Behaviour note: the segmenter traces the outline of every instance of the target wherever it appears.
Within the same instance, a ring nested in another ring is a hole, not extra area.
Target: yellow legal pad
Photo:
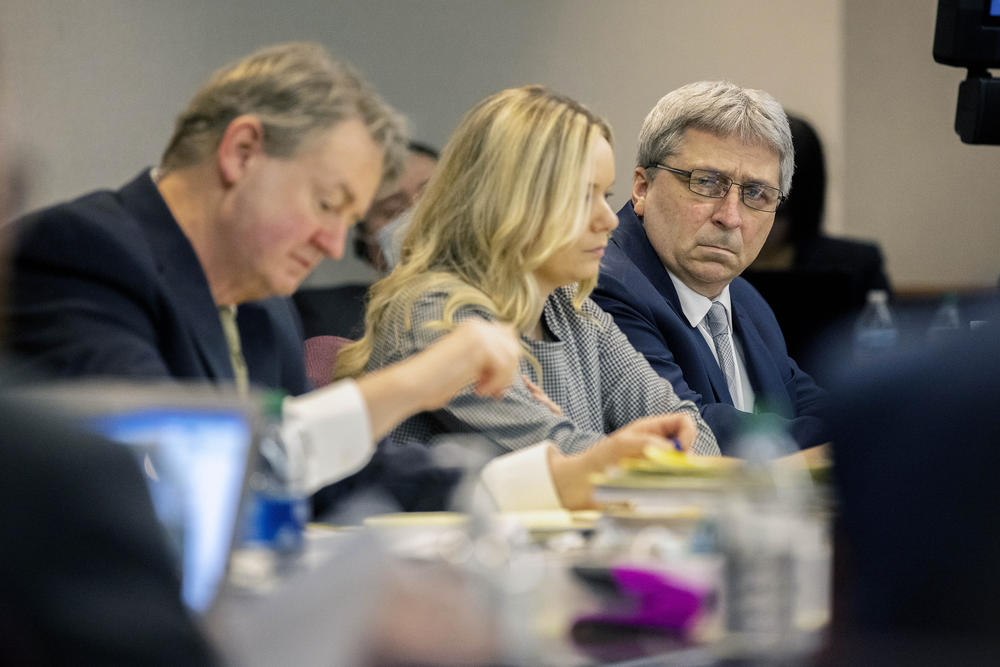
[[[697,456],[658,447],[651,446],[644,449],[644,458],[627,458],[620,461],[620,466],[624,471],[667,475],[690,476],[717,476],[730,474],[742,466],[743,462],[739,459],[721,456]]]

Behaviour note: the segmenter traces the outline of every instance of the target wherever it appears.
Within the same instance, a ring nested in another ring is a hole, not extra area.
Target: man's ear
[[[639,166],[635,168],[633,176],[632,201],[635,213],[639,218],[644,215],[645,200],[650,186],[651,185],[647,171],[644,167]]]
[[[221,177],[225,185],[230,185],[240,180],[246,171],[247,167],[255,157],[263,153],[263,127],[259,119],[252,115],[242,115],[231,121],[224,132],[217,149],[217,159]]]

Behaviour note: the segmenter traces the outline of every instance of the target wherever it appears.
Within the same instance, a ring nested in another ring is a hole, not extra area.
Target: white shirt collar
[[[683,313],[692,327],[698,327],[710,309],[713,301],[721,302],[725,307],[730,331],[733,330],[731,299],[728,283],[720,295],[714,300],[708,298],[696,292],[686,285],[668,269],[666,270],[677,292]]]

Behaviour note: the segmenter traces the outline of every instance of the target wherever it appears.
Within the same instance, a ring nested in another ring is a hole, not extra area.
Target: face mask
[[[403,239],[412,219],[412,208],[405,211],[383,227],[377,232],[376,239],[381,249],[387,265],[387,269],[391,271],[400,259],[400,252]]]

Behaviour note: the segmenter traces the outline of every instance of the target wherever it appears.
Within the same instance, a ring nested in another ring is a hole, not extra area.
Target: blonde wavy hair
[[[426,325],[447,330],[455,325],[454,316],[462,307],[473,306],[526,333],[534,326],[544,298],[533,273],[554,254],[572,245],[584,230],[590,218],[591,153],[599,137],[613,141],[608,123],[577,102],[540,86],[526,86],[494,93],[467,112],[443,151],[440,162],[416,206],[394,271],[372,287],[366,313],[366,330],[362,339],[339,352],[336,378],[361,375],[370,357],[376,332],[400,322],[409,330],[414,302],[431,291],[448,293],[443,320]],[[596,277],[578,284],[574,302],[578,308],[596,284]]]

